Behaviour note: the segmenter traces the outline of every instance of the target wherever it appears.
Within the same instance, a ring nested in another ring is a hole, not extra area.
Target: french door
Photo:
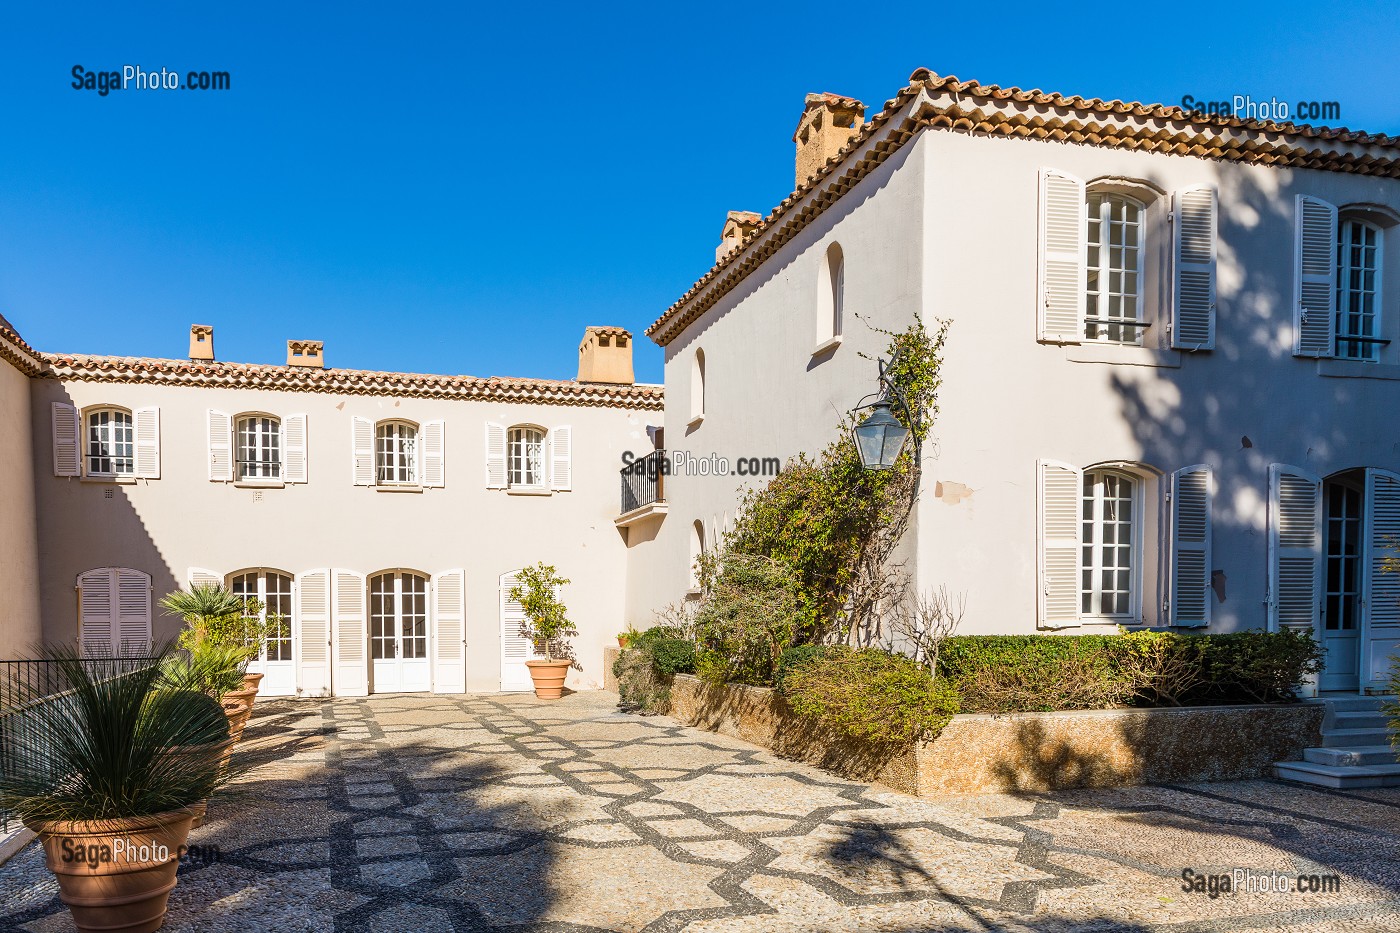
[[[392,571],[372,576],[369,583],[370,610],[369,619],[369,637],[371,664],[371,693],[424,692],[431,690],[429,638],[429,582],[427,577],[408,571]]]
[[[231,575],[228,586],[232,592],[247,599],[256,599],[261,605],[258,615],[259,621],[267,623],[268,633],[261,646],[258,657],[249,664],[248,671],[265,675],[258,689],[261,696],[287,696],[296,694],[296,671],[292,630],[293,608],[293,579],[290,575],[270,570],[252,570]]]
[[[1324,484],[1325,520],[1325,545],[1323,571],[1324,597],[1322,604],[1322,621],[1325,664],[1319,685],[1322,690],[1357,690],[1359,682],[1359,636],[1362,596],[1362,569],[1366,549],[1363,534],[1364,492],[1360,485],[1344,481],[1329,481]]]

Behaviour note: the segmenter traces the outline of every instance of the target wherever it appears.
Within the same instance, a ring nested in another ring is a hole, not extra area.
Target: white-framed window
[[[420,659],[428,657],[428,577],[409,571],[392,571],[372,576],[369,581],[369,631],[371,659],[384,660],[397,658]]]
[[[543,488],[546,483],[546,433],[541,427],[522,425],[510,428],[508,434],[508,483],[511,488]]]
[[[117,408],[99,408],[85,413],[86,452],[85,457],[87,475],[95,477],[119,477],[135,475],[135,436],[132,412]]]
[[[1080,611],[1083,617],[1129,619],[1135,617],[1137,601],[1136,580],[1141,557],[1139,503],[1141,496],[1138,481],[1128,474],[1114,470],[1093,469],[1083,472],[1082,506]]]
[[[692,358],[690,392],[690,419],[692,423],[698,421],[705,416],[706,390],[706,361],[703,349],[697,348]]]
[[[844,253],[839,243],[832,243],[825,252],[819,277],[817,295],[817,318],[816,341],[818,350],[831,347],[832,343],[842,336],[844,295]]]
[[[375,458],[377,483],[381,485],[414,485],[418,483],[418,427],[413,423],[401,421],[388,421],[377,423],[375,431]]]
[[[1343,217],[1338,225],[1335,354],[1337,358],[1370,361],[1379,360],[1382,253],[1383,230],[1379,227],[1365,221]]]
[[[247,601],[255,598],[262,606],[256,617],[261,622],[272,621],[267,636],[260,650],[260,659],[264,661],[293,661],[291,621],[293,610],[293,579],[291,575],[272,570],[259,569],[240,572],[228,576],[229,590]],[[245,612],[245,617],[254,618],[252,614]]]
[[[1141,345],[1144,319],[1143,292],[1145,207],[1138,200],[1119,194],[1090,190],[1087,196],[1087,240],[1085,340]]]
[[[279,419],[265,414],[250,413],[237,416],[235,428],[237,477],[239,481],[267,479],[279,480],[283,477],[282,426]]]

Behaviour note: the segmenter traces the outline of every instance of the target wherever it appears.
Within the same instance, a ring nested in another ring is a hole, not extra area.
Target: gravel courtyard
[[[207,858],[182,867],[167,931],[417,931],[506,929],[655,931],[1034,930],[1400,930],[1400,789],[1339,793],[1265,781],[1012,797],[992,796],[925,801],[844,780],[665,718],[618,714],[613,695],[589,692],[549,704],[521,695],[413,696],[260,703],[243,748],[252,768],[191,838]],[[0,868],[0,924],[33,932],[73,929],[35,844]],[[1182,869],[1210,875],[1233,870],[1341,876],[1339,893],[1240,893],[1215,897],[1182,890]]]

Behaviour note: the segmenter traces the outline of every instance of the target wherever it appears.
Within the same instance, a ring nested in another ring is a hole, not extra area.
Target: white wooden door
[[[525,617],[519,601],[510,598],[510,590],[518,583],[514,572],[500,576],[501,633],[501,690],[505,692],[533,691],[533,684],[526,661],[537,656],[533,641],[521,633]]]
[[[426,692],[432,688],[430,659],[429,582],[426,576],[406,571],[396,571],[376,575],[370,579],[369,633],[372,683],[371,689],[373,693]]]
[[[1325,658],[1319,686],[1323,690],[1356,690],[1358,686],[1359,664],[1359,632],[1362,607],[1362,571],[1366,547],[1364,539],[1364,486],[1354,482],[1330,481],[1324,484],[1324,528],[1322,629]]]
[[[265,675],[258,688],[261,696],[295,696],[297,667],[294,655],[293,625],[294,611],[294,582],[292,576],[278,571],[258,569],[232,574],[229,581],[231,591],[239,595],[255,597],[262,606],[261,621],[269,623],[268,635],[261,646],[258,657],[249,663],[247,671]]]

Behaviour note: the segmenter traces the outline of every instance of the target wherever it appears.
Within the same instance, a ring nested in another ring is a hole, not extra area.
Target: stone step
[[[1378,711],[1387,702],[1393,702],[1396,698],[1392,696],[1374,696],[1346,695],[1335,697],[1325,697],[1320,701],[1326,703],[1331,709],[1337,712],[1350,711]]]
[[[1386,729],[1388,725],[1388,719],[1384,714],[1377,712],[1350,711],[1337,713],[1329,730],[1334,729]]]
[[[1275,762],[1274,769],[1277,778],[1337,789],[1347,789],[1400,786],[1400,764],[1361,766],[1335,766],[1303,761]]]
[[[1387,744],[1389,740],[1389,732],[1385,729],[1342,729],[1335,728],[1324,731],[1322,738],[1322,747],[1341,748]]]
[[[1304,750],[1304,759],[1309,763],[1337,766],[1372,765],[1397,764],[1397,755],[1394,749],[1388,745],[1355,746],[1344,748],[1309,748]]]

